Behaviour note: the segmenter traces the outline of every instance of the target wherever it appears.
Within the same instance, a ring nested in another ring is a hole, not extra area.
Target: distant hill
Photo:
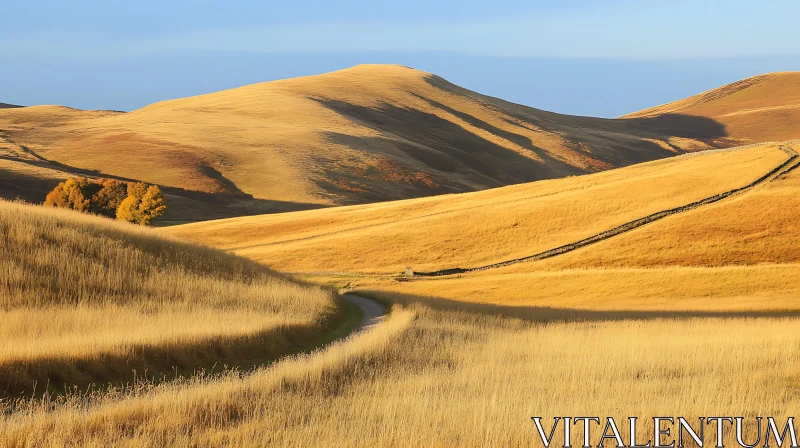
[[[461,308],[465,302],[526,306],[531,316],[575,317],[575,310],[708,310],[800,310],[800,225],[797,219],[800,158],[796,156],[800,143],[754,145],[665,159],[589,175],[498,188],[485,191],[375,204],[210,221],[166,228],[163,232],[226,250],[312,281],[346,287],[395,300],[445,299],[441,305]],[[410,266],[415,274],[451,268],[483,267],[507,261],[501,265],[455,275],[397,278]],[[635,226],[636,221],[667,211],[669,216]],[[512,316],[513,307],[494,310]],[[550,252],[550,257],[534,256]]]
[[[729,136],[724,125],[710,117],[673,112],[623,119],[602,119],[563,115],[531,108],[472,92],[429,73],[395,65],[366,65],[326,74],[257,84],[210,94],[161,102],[132,112],[84,111],[56,106],[40,106],[0,110],[0,173],[21,177],[16,194],[38,202],[59,177],[82,174],[141,180],[161,185],[173,205],[166,220],[194,220],[410,198],[483,189],[599,171],[703,149],[732,146],[750,138]],[[0,194],[9,197],[8,189],[0,185]]]
[[[786,140],[800,137],[800,72],[782,72],[756,76],[742,80],[681,100],[627,115],[622,118],[657,118],[677,114],[694,117],[707,118],[723,125],[728,137],[743,143]],[[687,121],[687,131],[692,131],[692,121]]]
[[[282,271],[301,272],[321,272],[400,273],[408,266],[421,273],[444,269],[478,267],[524,257],[577,241],[654,213],[691,203],[748,184],[785,162],[789,156],[775,144],[725,151],[712,151],[688,157],[676,157],[593,174],[510,186],[483,191],[365,205],[217,220],[165,228],[168,233],[248,257]]]
[[[9,108],[16,108],[23,107],[17,105],[2,103],[0,101],[0,109]]]

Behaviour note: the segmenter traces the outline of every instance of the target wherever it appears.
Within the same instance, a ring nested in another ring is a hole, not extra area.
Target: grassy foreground
[[[148,229],[66,211],[0,201],[0,380],[0,396],[91,384],[108,380],[132,380],[138,375],[178,374],[182,370],[274,358],[316,337],[339,317],[332,293],[324,289],[296,284],[253,262],[218,251],[166,238]]]
[[[118,446],[141,447],[176,446],[485,446],[540,446],[530,417],[536,415],[611,415],[622,421],[630,414],[645,418],[658,415],[768,415],[784,418],[800,405],[797,364],[800,360],[800,319],[744,318],[697,318],[595,319],[537,324],[535,316],[500,317],[492,309],[438,310],[413,303],[398,309],[372,333],[364,334],[314,355],[286,362],[248,376],[168,385],[130,395],[64,402],[51,411],[34,406],[6,420],[0,428],[0,439],[8,446]],[[652,428],[643,427],[641,436],[652,437]],[[754,427],[747,427],[746,435],[752,440]]]

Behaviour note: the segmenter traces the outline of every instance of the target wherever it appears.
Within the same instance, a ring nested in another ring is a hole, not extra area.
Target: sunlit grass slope
[[[648,109],[628,115],[622,118],[663,118],[677,114],[687,116],[708,118],[725,126],[725,130],[729,137],[743,143],[748,143],[775,140],[787,140],[800,137],[800,72],[779,72],[752,77],[678,101]],[[696,130],[687,119],[685,130],[689,132]]]
[[[514,104],[466,90],[429,73],[395,65],[365,65],[326,74],[250,85],[200,96],[160,102],[132,112],[84,111],[55,106],[40,106],[0,110],[0,154],[19,167],[36,164],[72,173],[81,170],[158,184],[182,198],[202,201],[189,203],[184,214],[195,220],[205,217],[201,211],[235,215],[304,209],[317,206],[363,203],[475,190],[603,170],[710,147],[733,146],[723,127],[705,117],[667,117],[613,120],[561,115]]]
[[[591,175],[544,181],[480,192],[377,204],[205,222],[165,229],[168,233],[225,249],[285,271],[333,271],[399,273],[409,266],[418,271],[477,266],[525,256],[575,241],[658,211],[675,207],[742,186],[762,176],[789,158],[777,144],[726,151],[719,151],[657,161]]]
[[[330,291],[295,284],[252,262],[225,253],[169,239],[147,229],[71,212],[0,201],[0,380],[0,392],[31,391],[36,380],[40,391],[50,382],[51,387],[133,377],[132,369],[152,374],[210,366],[215,362],[233,364],[245,359],[274,357],[290,350],[297,341],[314,337],[335,319],[336,308]]]
[[[707,267],[731,265],[746,266],[800,263],[800,167],[744,195],[678,216],[674,216],[597,245],[548,261],[545,265],[550,269],[679,266],[696,266]],[[640,249],[647,246],[646,252]]]
[[[682,214],[673,216],[585,248],[543,261],[521,264],[455,278],[399,284],[386,283],[374,288],[450,300],[562,309],[643,310],[800,310],[800,240],[797,219],[800,206],[800,170],[794,170],[744,194]]]
[[[0,443],[18,447],[73,445],[135,447],[187,446],[284,446],[427,447],[431,446],[496,447],[538,446],[541,442],[529,417],[538,416],[589,415],[612,416],[619,422],[634,414],[647,422],[653,416],[680,415],[695,423],[698,416],[729,414],[747,417],[746,440],[755,440],[752,416],[771,415],[783,422],[800,405],[797,385],[800,339],[800,322],[796,319],[746,318],[670,319],[655,317],[619,320],[614,313],[578,322],[535,323],[536,315],[522,313],[514,317],[492,316],[477,308],[468,311],[440,310],[411,306],[411,311],[398,311],[376,330],[314,356],[286,362],[242,379],[235,375],[218,381],[171,385],[145,393],[71,400],[54,411],[37,404],[0,422]],[[643,440],[652,439],[652,423],[638,428]],[[573,444],[583,440],[578,424],[573,433]],[[705,444],[713,443],[713,430],[705,431]],[[599,433],[593,430],[593,444]]]

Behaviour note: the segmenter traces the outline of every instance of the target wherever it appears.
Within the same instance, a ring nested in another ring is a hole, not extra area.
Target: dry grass
[[[367,65],[327,74],[252,85],[205,95],[162,102],[128,113],[76,110],[52,105],[0,110],[0,138],[1,154],[18,160],[21,168],[29,151],[61,164],[166,186],[212,193],[224,192],[241,194],[239,214],[303,209],[309,205],[351,204],[477,190],[542,179],[592,172],[675,155],[682,151],[734,145],[721,127],[706,119],[671,120],[611,120],[561,115],[521,106],[465,90],[431,74],[404,67]],[[683,128],[694,123],[693,139],[681,137]],[[195,203],[191,206],[215,210],[207,204]],[[241,192],[263,201],[247,199]]]
[[[531,446],[540,443],[530,416],[609,415],[623,422],[630,414],[645,419],[657,415],[686,416],[728,415],[788,417],[799,404],[800,318],[769,315],[800,309],[800,264],[785,259],[763,266],[753,250],[754,263],[690,265],[591,267],[565,269],[540,263],[522,264],[494,271],[444,279],[403,282],[368,277],[360,279],[375,294],[400,304],[374,332],[362,334],[315,354],[284,361],[244,376],[197,377],[172,383],[66,397],[56,402],[23,400],[8,404],[15,409],[0,422],[0,444],[14,447],[109,446],[151,447],[172,446]],[[505,234],[505,247],[517,239],[533,246],[551,236],[551,244],[641,213],[654,200],[663,208],[748,183],[787,157],[773,146],[674,159],[591,176],[464,195],[349,208],[234,220],[181,227],[181,232],[201,227],[213,243],[230,237],[232,243],[248,234],[255,238],[304,238],[328,228],[329,236],[287,243],[300,245],[373,230],[385,232],[396,224],[403,233],[427,228],[431,239],[413,239],[417,243],[433,240],[438,228],[472,232],[486,221],[500,228],[502,223],[479,219],[497,210],[521,210],[496,217],[529,223],[526,232]],[[752,195],[755,199],[742,213],[757,214],[757,204],[780,204],[755,196],[792,187],[794,173],[747,194],[717,205],[734,207]],[[549,207],[558,211],[558,205],[570,204],[558,222],[563,231],[525,239]],[[340,254],[379,253],[356,239],[340,243]],[[434,249],[410,245],[390,247],[409,255]],[[363,213],[365,227],[350,231],[343,227]],[[671,217],[630,234],[675,222]],[[213,276],[218,269],[201,263],[199,270]],[[704,256],[688,248],[680,257]],[[787,236],[768,230],[764,238]],[[727,229],[737,229],[738,222],[732,218]],[[743,218],[742,229],[748,229],[751,218]],[[250,219],[258,226],[237,226]],[[651,428],[643,427],[644,437],[651,437]]]
[[[783,177],[760,187],[750,193],[682,215],[672,217],[586,249],[543,263],[549,269],[562,269],[608,267],[710,266],[800,263],[800,223],[797,218],[800,207],[800,169],[796,169]]]
[[[221,220],[168,228],[168,233],[225,249],[285,271],[322,271],[401,272],[409,265],[418,271],[456,267],[471,267],[529,255],[580,239],[654,212],[678,206],[744,185],[766,173],[786,159],[787,155],[775,146],[763,146],[662,160],[592,175],[532,183],[480,192],[360,206]]]
[[[449,278],[401,283],[383,279],[354,281],[352,286],[435,298],[464,303],[468,302],[498,304],[514,307],[531,307],[568,312],[572,310],[691,311],[773,311],[800,310],[800,264],[789,265],[698,268],[688,267],[581,269],[547,271],[537,269],[534,263],[482,273]]]
[[[625,116],[624,118],[656,117],[671,114],[676,114],[709,118],[725,126],[726,131],[729,136],[742,142],[757,142],[775,140],[788,140],[800,137],[796,124],[800,119],[800,72],[781,72],[752,77],[678,101],[648,109]],[[683,129],[687,131],[695,130],[690,126]]]
[[[365,287],[461,301],[527,306],[586,309],[677,310],[798,310],[800,306],[800,231],[797,221],[797,211],[800,206],[797,193],[800,186],[800,170],[794,170],[785,176],[758,187],[749,193],[662,220],[594,245],[544,261],[521,264],[455,278],[398,284],[390,282],[362,281]]]
[[[166,369],[195,367],[197,362],[233,361],[229,356],[244,345],[250,352],[244,355],[277,356],[290,345],[298,333],[317,334],[337,312],[331,293],[321,289],[297,285],[258,265],[235,256],[166,238],[148,229],[66,211],[0,202],[0,322],[0,377],[3,391],[30,390],[34,380],[82,384],[122,373],[130,377],[131,368],[150,369],[153,374]]]
[[[413,322],[409,311],[398,311],[374,333],[366,334],[316,355],[281,364],[241,380],[226,378],[216,381],[167,386],[134,396],[98,398],[93,404],[77,398],[48,413],[35,407],[6,419],[0,430],[0,438],[6,446],[120,446],[143,447],[178,446],[540,446],[531,416],[595,415],[616,417],[621,422],[631,414],[645,419],[651,416],[766,415],[784,418],[800,405],[797,364],[800,360],[800,319],[707,319],[595,321],[537,324],[525,318],[500,318],[473,311],[438,311],[412,305],[417,317]],[[651,429],[644,427],[642,436],[651,437]]]

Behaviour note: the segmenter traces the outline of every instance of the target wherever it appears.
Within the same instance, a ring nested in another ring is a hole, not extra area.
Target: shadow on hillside
[[[672,319],[718,318],[777,318],[800,317],[800,311],[688,311],[630,310],[587,310],[533,306],[509,306],[464,302],[449,299],[367,290],[362,293],[370,297],[384,298],[390,301],[406,305],[420,304],[439,309],[453,310],[499,317],[506,317],[541,323],[550,322],[586,322],[636,320]]]
[[[31,203],[42,203],[48,194],[60,181],[59,179],[43,178],[22,174],[4,168],[0,168],[0,199],[11,200],[20,200]]]
[[[674,137],[698,139],[709,143],[713,140],[729,137],[725,125],[707,117],[678,114],[664,114],[656,117],[612,119],[567,115],[544,111],[513,103],[497,98],[476,94],[453,84],[437,76],[429,76],[424,79],[431,86],[447,92],[479,101],[488,100],[498,106],[508,107],[511,111],[506,111],[510,116],[540,126],[548,126],[544,118],[551,117],[561,117],[573,125],[615,132],[634,131],[642,131],[659,134],[664,137]]]
[[[725,125],[707,117],[696,116],[670,113],[654,117],[621,119],[635,128],[657,133],[667,136],[696,139],[706,141],[728,137]]]
[[[469,130],[459,124],[423,110],[383,103],[376,107],[368,107],[330,99],[310,98],[352,122],[379,131],[380,137],[359,137],[330,132],[325,133],[329,141],[367,153],[394,156],[395,161],[412,159],[428,168],[419,169],[435,176],[438,184],[456,187],[457,191],[468,191],[587,173],[597,169],[583,166],[602,166],[617,167],[669,157],[685,152],[667,141],[671,137],[692,137],[713,146],[720,144],[714,140],[727,136],[723,125],[707,118],[672,114],[654,118],[620,120],[569,116],[540,111],[509,103],[507,108],[499,109],[495,104],[485,104],[479,99],[458,90],[444,89],[480,102],[489,109],[497,109],[510,118],[499,116],[515,128],[502,129],[474,116],[413,92],[408,93],[425,102],[432,108],[453,116],[477,130]],[[538,146],[525,134],[529,132],[549,132],[561,140],[564,153],[573,159],[573,165]],[[491,141],[489,135],[506,140],[531,153],[527,157]],[[319,185],[330,192],[331,185]],[[521,133],[513,132],[517,127]]]
[[[345,136],[348,140],[344,141],[341,134],[330,135],[335,141],[366,152],[375,153],[377,148],[393,145],[395,155],[401,156],[406,155],[437,170],[445,172],[463,172],[466,177],[481,177],[484,183],[491,183],[495,186],[534,181],[552,176],[552,168],[540,162],[513,152],[491,142],[465,129],[457,124],[430,113],[419,110],[383,104],[378,108],[371,108],[334,100],[317,100],[324,106],[357,123],[381,132],[386,138],[369,137],[365,138]],[[406,140],[410,144],[396,145],[395,140]],[[579,172],[573,168],[572,174]]]
[[[465,122],[482,130],[498,136],[530,151],[539,158],[552,170],[563,175],[576,174],[583,171],[575,167],[553,157],[546,151],[539,147],[534,145],[532,140],[528,137],[509,131],[498,128],[472,115],[457,110],[429,98],[411,93],[416,97],[428,103],[433,107],[441,109],[459,118]],[[517,126],[514,122],[509,124]]]

